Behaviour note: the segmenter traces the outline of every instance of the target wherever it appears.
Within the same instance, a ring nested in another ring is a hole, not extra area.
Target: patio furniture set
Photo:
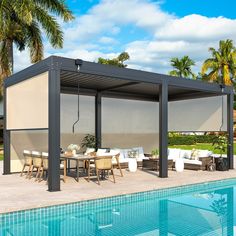
[[[111,171],[113,178],[114,184],[115,182],[114,168],[118,168],[122,177],[123,175],[119,162],[119,153],[110,152],[106,153],[92,152],[83,154],[74,155],[68,152],[64,152],[66,153],[61,154],[60,158],[61,162],[60,167],[63,171],[64,176],[63,179],[66,183],[67,171],[68,173],[67,163],[71,161],[71,160],[76,161],[76,179],[79,183],[79,168],[81,167],[80,163],[82,163],[82,166],[87,173],[87,179],[89,183],[92,171],[94,171],[97,177],[98,184],[100,185],[100,176],[105,177],[105,171],[109,178],[109,171]],[[47,178],[48,166],[48,152],[43,152],[24,150],[23,153],[24,159],[24,163],[23,168],[21,172],[21,176],[23,176],[23,173],[26,172],[26,178],[31,179],[35,170],[36,172],[35,177],[35,181],[41,182],[43,179],[43,174],[46,173]]]
[[[122,169],[129,169],[130,172],[135,172],[139,166],[144,170],[146,169],[155,171],[159,171],[159,158],[152,158],[152,154],[144,154],[144,151],[142,147],[138,147],[130,149],[98,149],[96,153],[94,149],[87,149],[84,154],[72,154],[72,152],[65,152],[61,154],[60,159],[61,160],[60,169],[63,170],[64,177],[63,178],[64,182],[66,182],[67,174],[70,170],[70,161],[76,161],[76,179],[79,183],[80,170],[81,166],[86,173],[87,181],[90,182],[91,173],[94,172],[97,177],[98,184],[100,184],[100,175],[103,179],[106,173],[109,178],[109,171],[112,175],[115,184],[115,180],[114,169],[116,168],[120,170],[120,175],[123,177]],[[212,160],[212,152],[205,150],[185,150],[168,148],[168,168],[173,170],[174,168],[177,172],[181,172],[185,169],[196,170],[207,170],[207,166]],[[25,171],[26,173],[26,178],[31,179],[35,170],[36,172],[35,177],[35,181],[43,181],[43,174],[48,172],[48,153],[35,151],[23,150],[24,160],[24,164],[21,173],[21,177]]]

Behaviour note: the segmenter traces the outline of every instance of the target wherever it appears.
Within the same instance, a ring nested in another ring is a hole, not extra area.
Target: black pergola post
[[[7,102],[6,89],[4,86],[4,128],[3,132],[4,144],[4,159],[3,174],[6,175],[11,173],[11,167],[10,162],[11,164],[10,151],[10,132],[11,131],[7,130],[6,124],[7,125],[6,119],[8,118],[6,117],[7,111]]]
[[[52,58],[49,68],[49,124],[48,139],[49,159],[48,182],[48,191],[60,191],[60,69],[58,63]]]
[[[163,81],[163,82],[159,87],[159,177],[165,178],[168,177],[168,86],[167,81]]]
[[[97,142],[97,148],[101,148],[102,140],[101,141],[102,137],[102,133],[101,135],[102,130],[101,125],[102,120],[101,107],[102,103],[101,105],[102,99],[101,92],[97,92],[95,99],[95,135]]]
[[[227,126],[228,138],[229,144],[227,150],[228,165],[230,169],[233,169],[234,167],[234,154],[233,150],[234,146],[233,139],[234,137],[233,132],[233,104],[234,100],[233,91],[231,93],[227,95]]]

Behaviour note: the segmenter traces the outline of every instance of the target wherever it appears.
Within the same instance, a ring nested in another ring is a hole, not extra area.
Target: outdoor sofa
[[[99,149],[97,150],[97,154],[100,155],[105,154],[103,153],[114,155],[118,153],[120,153],[119,158],[119,162],[122,169],[128,168],[129,157],[129,153],[132,151],[136,151],[137,155],[137,157],[136,158],[138,167],[142,167],[143,160],[145,159],[149,159],[149,158],[145,156],[144,151],[142,147],[136,147],[132,148],[126,149],[115,148],[111,149],[107,148]],[[113,157],[112,161],[114,165],[117,165],[115,157],[114,159]]]
[[[168,151],[168,160],[173,160],[173,167],[174,167],[176,159],[178,158],[182,158],[184,163],[184,169],[197,170],[206,170],[208,165],[212,159],[212,152],[207,150],[186,150],[174,148],[169,148]]]
[[[177,158],[182,158],[184,163],[184,169],[195,170],[206,170],[209,163],[212,159],[212,152],[207,150],[186,150],[174,148],[169,148],[168,151],[168,166],[170,169],[169,163],[172,163],[172,169],[176,168],[175,167],[175,162]],[[141,147],[133,147],[135,148],[124,149],[116,148],[110,149],[108,148],[98,149],[97,152],[98,155],[107,154],[115,155],[120,152],[119,161],[121,169],[128,168],[129,156],[130,151],[137,151],[137,161],[138,167],[143,167],[143,160],[147,160],[152,156],[149,154],[144,154],[144,149]],[[116,165],[116,159],[114,158],[112,159],[113,165]]]

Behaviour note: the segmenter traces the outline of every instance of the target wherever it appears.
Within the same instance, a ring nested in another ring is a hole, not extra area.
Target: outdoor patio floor
[[[110,177],[110,181],[106,180],[102,181],[100,187],[94,179],[88,183],[84,178],[80,178],[80,183],[77,182],[72,178],[68,176],[66,184],[61,180],[61,187],[62,191],[58,192],[48,192],[47,189],[46,181],[39,183],[34,181],[34,177],[30,180],[20,176],[19,174],[7,175],[8,176],[0,175],[0,213],[47,206],[73,202],[91,199],[100,198],[111,196],[131,193],[151,190],[177,186],[229,178],[236,178],[236,170],[232,170],[224,172],[193,171],[189,170],[185,170],[181,173],[176,173],[178,172],[169,170],[169,178],[163,179],[157,177],[157,172],[151,171],[143,171],[140,169],[135,173],[131,173],[125,170],[123,172],[125,177],[121,177],[118,170],[115,171],[116,181],[115,185]],[[0,160],[0,174],[1,172],[1,166],[2,164]]]

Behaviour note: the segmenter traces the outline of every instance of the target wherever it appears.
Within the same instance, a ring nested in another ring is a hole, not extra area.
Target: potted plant
[[[151,153],[151,158],[153,159],[157,159],[159,155],[159,150],[156,148],[152,150]]]
[[[228,166],[227,159],[223,158],[223,153],[225,153],[227,149],[228,145],[230,145],[228,141],[228,136],[226,135],[218,135],[213,139],[213,143],[212,144],[215,150],[218,150],[220,154],[219,158],[217,160],[216,165],[216,169],[222,171],[228,170]]]
[[[84,149],[84,147],[87,148],[95,149],[97,145],[97,141],[95,136],[91,134],[86,134],[86,135],[83,139],[81,144]]]

